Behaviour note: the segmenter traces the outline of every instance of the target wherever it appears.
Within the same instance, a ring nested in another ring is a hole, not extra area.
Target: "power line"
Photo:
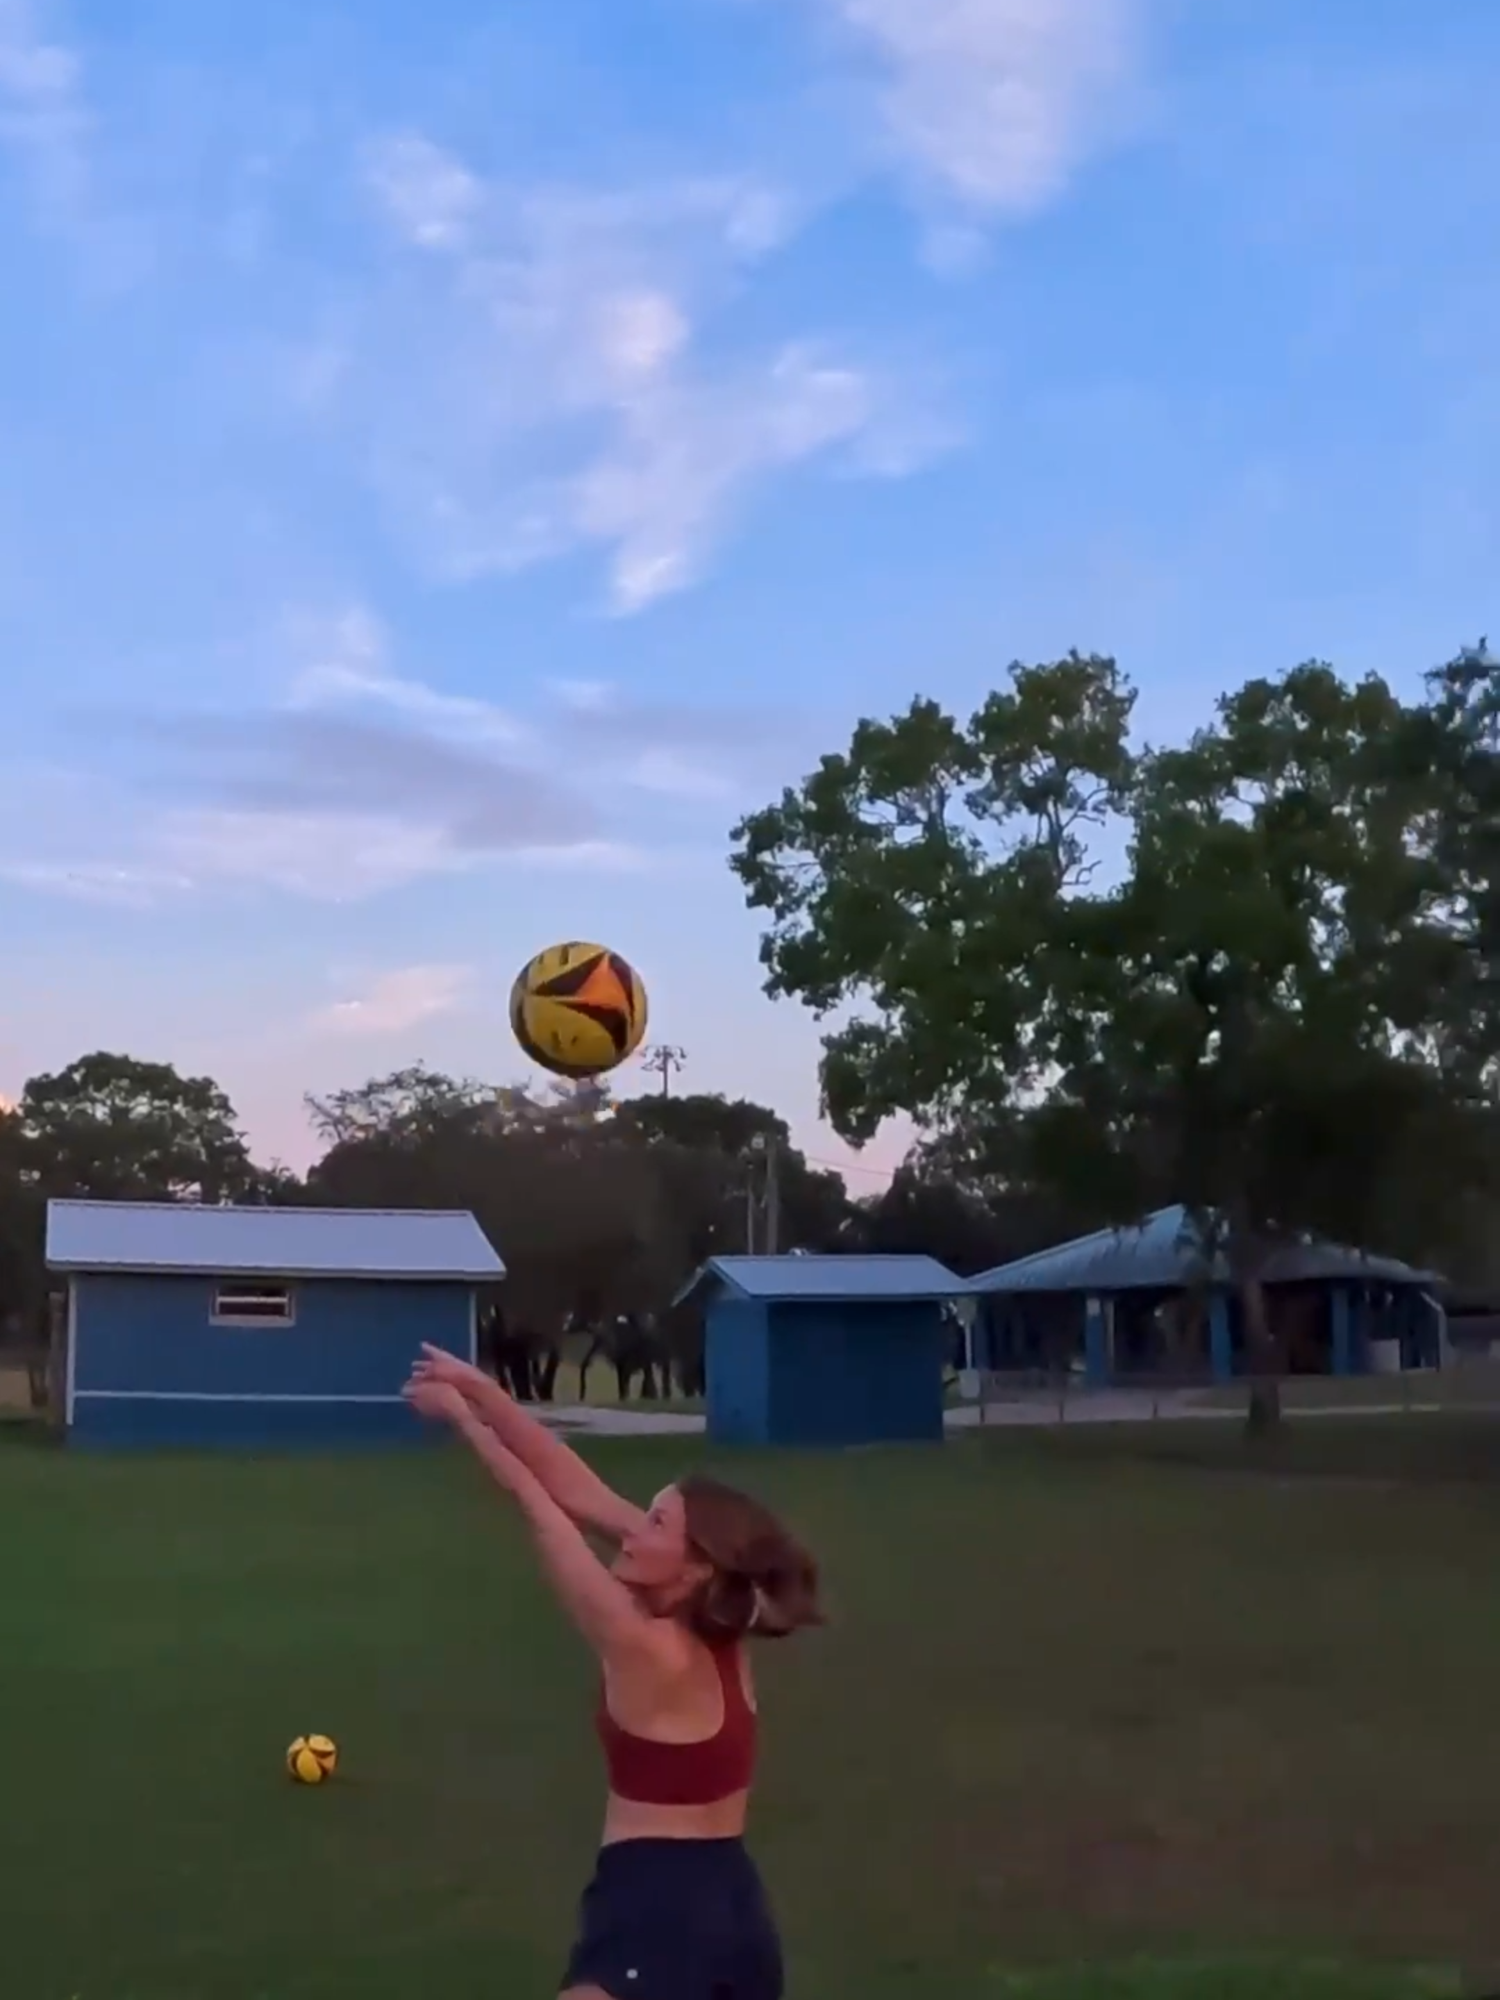
[[[825,1168],[842,1174],[853,1173],[881,1179],[888,1182],[894,1178],[897,1169],[875,1168],[848,1161],[837,1161],[817,1156],[803,1155],[809,1165]]]

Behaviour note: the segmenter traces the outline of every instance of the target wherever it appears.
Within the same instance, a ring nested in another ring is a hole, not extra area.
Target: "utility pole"
[[[672,1075],[684,1066],[687,1054],[682,1048],[668,1044],[659,1044],[648,1049],[642,1061],[642,1068],[661,1077],[661,1097],[669,1098]]]
[[[750,1141],[746,1176],[747,1254],[756,1254],[754,1242],[756,1212],[759,1207],[762,1224],[762,1254],[775,1255],[779,1253],[780,1220],[779,1138],[775,1132],[756,1134]],[[756,1171],[763,1161],[763,1179]],[[760,1180],[760,1198],[757,1202],[757,1180]]]

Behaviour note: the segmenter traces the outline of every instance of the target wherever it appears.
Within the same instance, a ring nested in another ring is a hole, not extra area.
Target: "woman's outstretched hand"
[[[455,1423],[469,1415],[469,1406],[462,1392],[455,1384],[428,1376],[421,1376],[414,1370],[403,1391],[404,1398],[418,1414],[430,1420]]]
[[[423,1342],[418,1358],[413,1365],[411,1379],[413,1383],[432,1382],[450,1385],[463,1391],[478,1379],[482,1379],[482,1371],[445,1349]]]

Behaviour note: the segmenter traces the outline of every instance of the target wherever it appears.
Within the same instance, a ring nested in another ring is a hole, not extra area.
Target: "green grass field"
[[[1158,1426],[1150,1438],[998,1436],[928,1451],[735,1461],[735,1470],[787,1510],[824,1555],[836,1625],[764,1663],[768,1748],[755,1835],[788,1935],[795,2000],[1363,2000],[1465,1989],[1423,1966],[1495,1971],[1500,1843],[1500,1485],[1493,1432],[1461,1449],[1410,1421],[1389,1460],[1372,1423],[1306,1427],[1254,1460],[1223,1426]],[[308,1460],[92,1457],[25,1443],[16,1427],[0,1446],[0,1505],[8,1585],[0,1609],[0,1993],[19,2000],[551,2000],[600,1809],[588,1660],[544,1599],[517,1528],[471,1467],[447,1452]],[[281,1748],[300,1729],[331,1730],[345,1753],[335,1785],[301,1792],[282,1778]],[[642,1495],[675,1465],[654,1439],[599,1447],[599,1462]]]

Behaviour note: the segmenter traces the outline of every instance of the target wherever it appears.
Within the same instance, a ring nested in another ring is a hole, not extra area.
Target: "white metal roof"
[[[52,1200],[47,1208],[46,1259],[50,1269],[62,1272],[179,1273],[290,1278],[330,1277],[485,1282],[504,1277],[504,1265],[470,1212],[423,1211]]]

